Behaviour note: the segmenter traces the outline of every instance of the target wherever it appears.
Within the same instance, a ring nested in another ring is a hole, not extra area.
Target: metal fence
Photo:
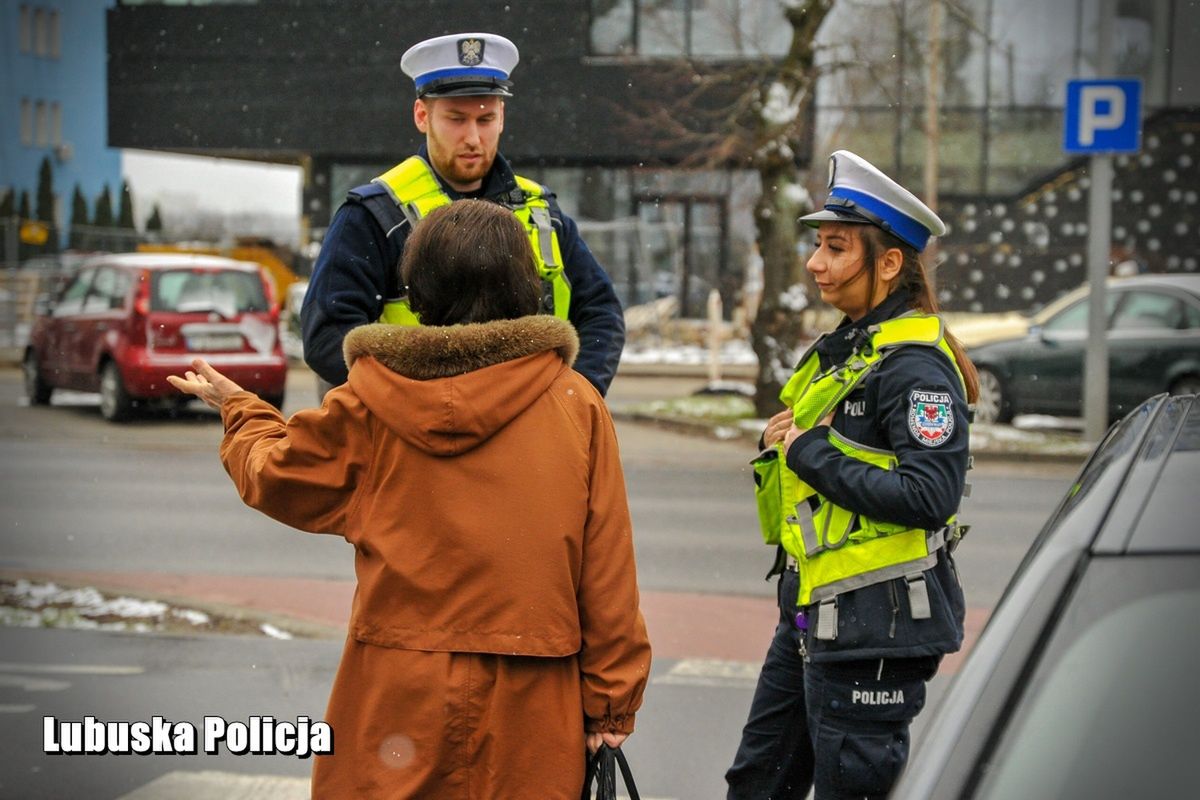
[[[23,263],[20,268],[0,268],[0,363],[12,365],[21,361],[35,315],[39,296],[52,294],[61,287],[62,281],[73,272],[80,262],[92,254],[63,253],[36,257]]]

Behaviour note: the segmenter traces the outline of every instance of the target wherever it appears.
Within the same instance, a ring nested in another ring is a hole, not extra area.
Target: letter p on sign
[[[1095,80],[1073,80],[1068,83],[1064,122],[1064,150],[1069,153],[1084,153],[1093,154],[1137,152],[1140,146],[1140,81],[1119,79]]]

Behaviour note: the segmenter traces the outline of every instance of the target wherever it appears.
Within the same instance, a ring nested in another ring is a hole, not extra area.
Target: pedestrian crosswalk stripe
[[[249,775],[215,771],[200,771],[192,772],[177,771],[168,773],[133,791],[122,796],[117,800],[237,800],[307,800],[310,796],[310,780],[305,778],[265,775]],[[675,800],[675,798],[657,798],[644,796],[644,800]],[[618,800],[630,800],[626,795],[618,795]]]
[[[307,800],[310,796],[310,778],[268,775],[249,775],[215,771],[199,771],[193,772],[175,771],[166,774],[123,796],[118,800],[217,800]]]
[[[9,672],[30,673],[106,675],[135,675],[144,673],[144,668],[139,666],[60,664],[26,664],[10,662],[0,662],[0,672]]]
[[[20,675],[0,675],[0,688],[18,688],[25,691],[61,691],[72,686],[69,682],[50,679],[32,677]]]
[[[697,659],[683,659],[676,663],[663,675],[653,678],[651,682],[657,684],[711,687],[718,688],[754,688],[760,671],[759,663],[695,658]]]
[[[20,714],[27,713],[34,710],[36,706],[32,704],[0,704],[0,714]]]

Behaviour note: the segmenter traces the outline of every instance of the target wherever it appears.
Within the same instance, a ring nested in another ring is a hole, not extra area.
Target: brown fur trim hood
[[[547,314],[507,320],[449,326],[400,326],[380,323],[364,325],[350,331],[344,339],[344,358],[349,369],[361,357],[370,357],[394,372],[415,380],[429,380],[451,377],[549,350],[555,350],[569,366],[573,364],[579,349],[578,336],[570,323]]]

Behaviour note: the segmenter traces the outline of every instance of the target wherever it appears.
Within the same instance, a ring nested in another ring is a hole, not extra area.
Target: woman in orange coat
[[[589,382],[570,368],[579,343],[570,323],[538,313],[542,293],[528,238],[510,211],[489,202],[468,200],[434,210],[414,231],[400,270],[420,326],[367,325],[353,330],[344,342],[350,380],[328,393],[321,408],[301,411],[286,422],[274,408],[202,363],[172,384],[219,409],[226,429],[220,457],[246,503],[289,526],[344,536],[355,548],[357,584],[347,640],[327,711],[336,753],[315,759],[313,797],[507,797],[576,798],[583,784],[585,747],[619,743],[632,731],[650,667],[650,648],[639,607],[630,519],[614,430],[605,403]]]

